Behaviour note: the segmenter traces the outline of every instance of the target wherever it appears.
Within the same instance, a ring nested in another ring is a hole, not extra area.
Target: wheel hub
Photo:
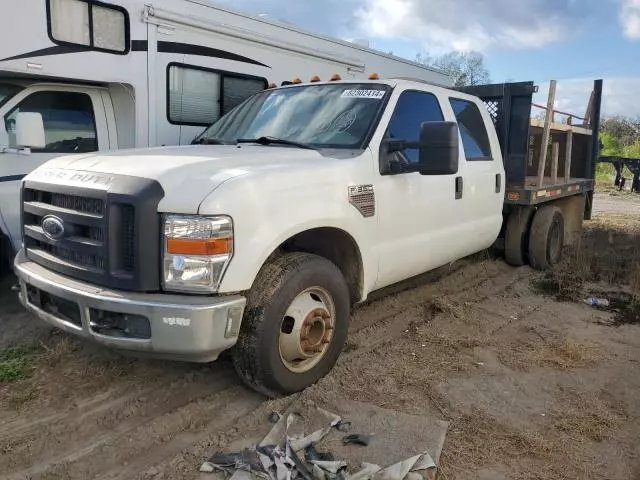
[[[281,358],[286,368],[297,373],[302,373],[312,368],[322,359],[328,348],[333,337],[335,313],[335,308],[330,294],[325,290],[319,287],[313,287],[302,292],[292,301],[283,318],[282,327],[279,338],[279,348]]]

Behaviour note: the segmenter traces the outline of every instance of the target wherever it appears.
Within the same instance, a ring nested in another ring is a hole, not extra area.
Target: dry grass
[[[41,351],[39,358],[43,363],[49,366],[56,366],[64,357],[78,349],[78,341],[75,339],[65,334],[62,334],[57,336],[54,340],[46,344],[41,344]]]
[[[525,371],[535,367],[549,367],[559,370],[569,370],[591,366],[603,357],[597,345],[574,341],[565,336],[553,336],[549,338],[538,335],[536,339],[531,337],[523,339],[509,346],[495,351],[501,363],[511,368]]]
[[[457,300],[451,298],[445,295],[433,297],[432,301],[428,307],[432,314],[442,314],[449,315],[456,319],[460,320],[465,319],[466,315],[465,314],[467,309],[465,304]]]
[[[541,277],[534,280],[534,286],[540,291],[554,296],[560,300],[581,301],[588,296],[597,295],[600,290],[607,292],[603,295],[616,303],[616,309],[625,311],[623,320],[618,323],[635,323],[640,316],[640,219],[626,215],[613,215],[591,221],[580,241],[568,248],[563,263]],[[623,296],[612,294],[607,290],[628,291]]]
[[[580,441],[587,439],[598,442],[602,441],[608,437],[611,431],[620,421],[621,417],[626,416],[625,412],[618,406],[611,405],[596,394],[580,392],[573,390],[561,391],[559,401],[561,407],[556,409],[552,415],[554,428],[571,436],[573,440]]]
[[[591,478],[578,473],[578,460],[568,455],[560,447],[559,442],[536,431],[523,431],[502,424],[486,413],[480,410],[474,410],[469,414],[462,415],[453,420],[447,435],[447,442],[440,461],[439,478],[446,480],[476,478],[476,473],[484,468],[506,467],[511,473],[510,479],[527,480],[550,478],[557,480],[582,479]]]

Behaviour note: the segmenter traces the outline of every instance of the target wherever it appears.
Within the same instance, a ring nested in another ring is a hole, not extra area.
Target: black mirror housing
[[[452,122],[439,121],[437,122],[424,122],[421,126],[419,145],[419,173],[423,175],[450,175],[458,172],[459,164],[459,132],[457,122]]]

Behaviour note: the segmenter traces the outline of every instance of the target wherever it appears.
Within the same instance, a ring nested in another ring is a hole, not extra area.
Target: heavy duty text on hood
[[[293,173],[300,169],[307,171],[334,167],[338,157],[324,155],[317,151],[275,146],[266,147],[253,145],[235,146],[205,146],[195,145],[118,151],[60,157],[50,161],[29,175],[29,179],[60,184],[78,185],[105,190],[109,189],[110,175],[126,175],[157,180],[167,194],[159,206],[161,211],[184,212],[186,207],[191,213],[195,213],[201,201],[225,182],[233,178],[255,174],[266,176],[284,170]],[[354,152],[338,152],[339,157],[352,156]],[[179,201],[173,201],[179,196]]]

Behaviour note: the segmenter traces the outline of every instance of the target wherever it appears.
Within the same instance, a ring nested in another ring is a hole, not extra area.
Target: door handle
[[[497,175],[496,173],[495,189],[495,193],[501,193],[501,188],[502,184],[501,179],[501,175],[499,172]]]
[[[461,177],[456,177],[455,182],[455,199],[461,199],[463,195],[463,178]]]

